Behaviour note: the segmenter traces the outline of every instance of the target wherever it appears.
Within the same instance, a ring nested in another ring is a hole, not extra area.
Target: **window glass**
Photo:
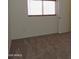
[[[43,14],[46,15],[50,15],[55,14],[55,1],[43,1]]]
[[[28,0],[28,15],[42,15],[42,1],[38,1]]]

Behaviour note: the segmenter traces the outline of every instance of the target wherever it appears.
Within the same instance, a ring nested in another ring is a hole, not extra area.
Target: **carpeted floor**
[[[53,34],[41,36],[35,37],[25,38],[23,39],[13,40],[12,43],[9,55],[9,58],[7,59],[71,59],[71,34],[69,33],[64,33],[60,34]],[[12,54],[14,55],[11,55]]]

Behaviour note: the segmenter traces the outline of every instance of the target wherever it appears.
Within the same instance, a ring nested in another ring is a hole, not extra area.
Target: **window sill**
[[[28,15],[28,17],[32,17],[41,16],[56,16],[56,14],[52,14],[54,15]]]

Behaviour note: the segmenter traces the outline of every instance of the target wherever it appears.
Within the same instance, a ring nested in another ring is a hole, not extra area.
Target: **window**
[[[55,15],[56,14],[55,11],[55,4],[56,0],[28,0],[28,15]]]

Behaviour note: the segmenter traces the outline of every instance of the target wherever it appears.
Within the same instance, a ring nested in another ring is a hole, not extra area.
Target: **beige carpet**
[[[8,59],[71,59],[71,34],[69,33],[65,33],[61,34],[53,34],[41,36],[28,38],[21,39],[15,40],[12,41],[11,50],[10,48],[10,53],[8,54],[10,54]],[[10,55],[12,54],[15,56]]]

